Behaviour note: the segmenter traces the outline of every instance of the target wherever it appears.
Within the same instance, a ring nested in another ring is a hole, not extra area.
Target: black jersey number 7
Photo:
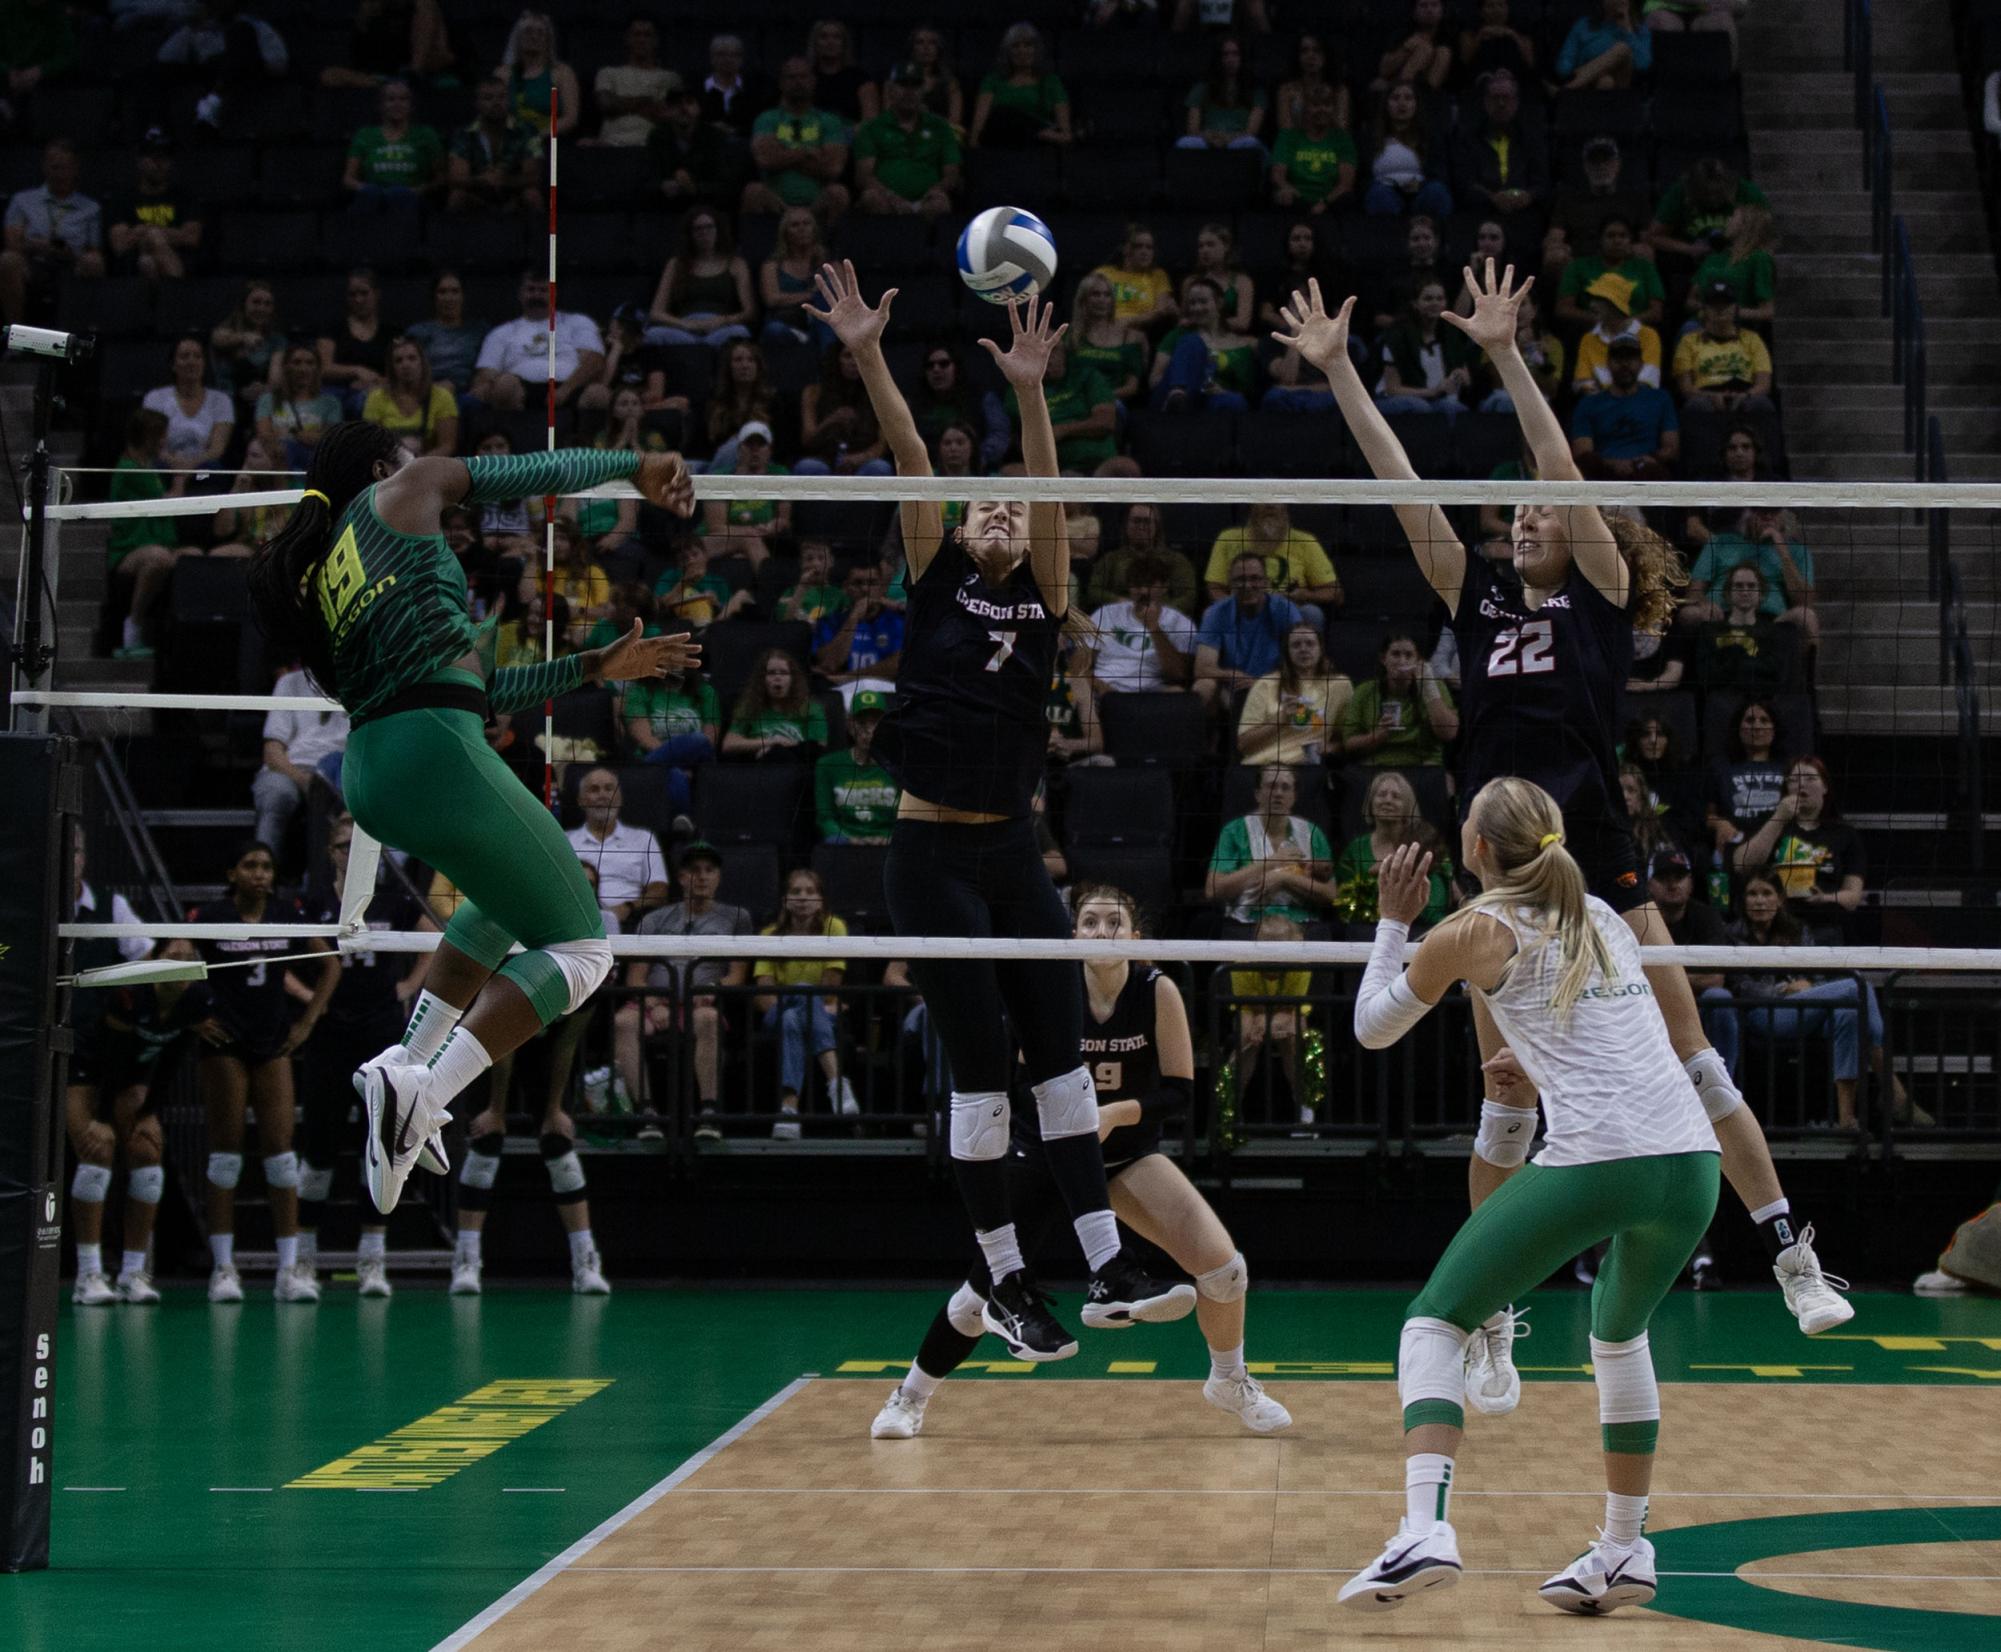
[[[1554,656],[1554,627],[1551,621],[1543,619],[1528,622],[1519,627],[1507,627],[1497,632],[1486,668],[1487,678],[1554,672],[1558,666]]]

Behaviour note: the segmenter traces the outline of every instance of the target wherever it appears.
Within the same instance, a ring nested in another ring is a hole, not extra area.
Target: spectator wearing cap
[[[1655,389],[1661,384],[1662,348],[1659,334],[1632,315],[1634,285],[1621,275],[1607,272],[1584,289],[1594,325],[1580,338],[1572,376],[1573,389],[1580,394],[1610,386],[1609,358],[1613,344],[1623,340],[1635,344],[1641,359],[1640,381]]]
[[[621,822],[622,796],[617,775],[609,768],[593,767],[584,774],[577,791],[584,821],[566,835],[580,862],[593,873],[599,903],[611,933],[621,933],[647,910],[662,905],[668,897],[667,863],[653,832]]]
[[[1630,87],[1635,77],[1650,73],[1652,58],[1651,34],[1634,23],[1635,0],[1601,0],[1598,19],[1577,18],[1568,32],[1554,65],[1565,91],[1619,91]]]
[[[1539,206],[1549,195],[1549,166],[1541,137],[1520,119],[1520,88],[1512,72],[1497,70],[1487,76],[1482,86],[1480,118],[1464,123],[1455,146],[1455,193],[1463,207],[1499,215],[1506,222]]]
[[[1588,140],[1580,153],[1582,179],[1557,188],[1552,205],[1552,224],[1545,242],[1544,278],[1556,273],[1552,265],[1567,261],[1578,249],[1598,245],[1603,219],[1612,213],[1622,216],[1634,226],[1650,223],[1652,202],[1644,190],[1626,181],[1624,156],[1617,139],[1602,133]],[[1550,255],[1553,247],[1562,249],[1555,260]]]
[[[890,215],[917,215],[930,220],[951,209],[961,183],[961,153],[958,138],[945,118],[925,110],[923,103],[924,69],[914,61],[896,64],[888,77],[886,110],[857,127],[854,140],[855,180],[858,203],[863,212]]]
[[[551,329],[550,284],[545,273],[530,269],[524,272],[518,288],[519,316],[488,331],[477,358],[471,391],[485,406],[505,412],[521,411],[527,404],[527,387],[536,386],[538,395],[550,379],[549,338]],[[554,317],[556,405],[605,406],[610,398],[598,381],[606,350],[602,336],[590,317],[574,312],[557,312]]]
[[[762,566],[775,544],[789,539],[793,530],[790,501],[731,498],[705,501],[702,532],[715,553],[746,556],[754,568]],[[736,453],[730,474],[740,477],[777,476],[791,473],[772,458],[772,430],[764,420],[749,420],[736,433]],[[748,593],[737,593],[748,602]]]
[[[1641,340],[1624,333],[1611,341],[1607,354],[1608,387],[1583,396],[1572,413],[1572,451],[1586,476],[1652,480],[1671,479],[1679,457],[1679,425],[1671,397],[1657,387],[1644,382]]]
[[[1633,221],[1614,211],[1601,220],[1596,254],[1572,257],[1563,268],[1556,311],[1558,319],[1576,327],[1588,327],[1597,319],[1583,300],[1594,284],[1609,273],[1631,284],[1632,292],[1627,301],[1632,314],[1645,325],[1659,324],[1665,305],[1665,289],[1653,260],[1636,242]]]
[[[651,345],[702,344],[719,347],[751,336],[751,325],[757,317],[749,265],[738,253],[719,212],[700,204],[690,210],[683,221],[680,246],[664,264],[649,307],[646,340]]]
[[[778,214],[790,206],[806,205],[829,227],[845,212],[852,198],[840,179],[847,168],[852,132],[840,115],[817,107],[814,101],[815,76],[811,63],[802,55],[786,59],[779,72],[779,104],[759,114],[752,126],[751,155],[760,176],[744,186],[740,206],[745,213]]]
[[[514,112],[511,84],[504,74],[495,74],[481,81],[474,91],[475,120],[453,135],[449,148],[447,209],[452,212],[500,210],[534,215],[542,209],[542,138]]]
[[[724,129],[701,118],[701,100],[694,89],[678,85],[665,95],[663,116],[651,124],[645,145],[663,196],[670,205],[677,208],[698,204],[717,210],[735,205],[743,186],[742,166],[725,140]]]
[[[843,583],[846,605],[838,612],[824,616],[814,628],[813,657],[816,672],[823,680],[843,688],[844,698],[852,699],[861,685],[892,691],[904,643],[905,617],[884,602],[882,571],[878,565],[861,560],[850,567]]]
[[[153,279],[181,279],[187,272],[187,265],[199,256],[203,234],[202,212],[193,196],[175,185],[172,141],[164,128],[155,126],[147,130],[135,157],[135,187],[127,194],[113,197],[106,213],[108,243],[114,270]]]
[[[1675,946],[1721,946],[1731,944],[1723,916],[1711,905],[1695,900],[1693,866],[1688,855],[1676,847],[1656,852],[1649,868],[1648,892],[1667,927]],[[1702,1024],[1711,1044],[1733,1074],[1737,1071],[1740,1046],[1740,1025],[1723,970],[1689,970],[1689,986],[1697,994]]]
[[[9,324],[25,320],[30,288],[47,293],[64,277],[95,278],[105,274],[102,213],[98,202],[77,189],[80,164],[78,149],[67,139],[55,138],[45,146],[42,159],[43,184],[11,195],[4,214],[4,249],[0,249],[0,313]]]
[[[1702,294],[1699,330],[1682,335],[1673,358],[1673,376],[1685,410],[1725,414],[1775,412],[1771,396],[1772,362],[1763,338],[1738,326],[1736,291],[1727,280],[1716,280]]]
[[[414,95],[408,82],[396,78],[385,83],[378,93],[378,123],[359,128],[349,143],[341,185],[356,207],[382,208],[426,201],[446,186],[446,147],[434,127],[414,121]]]
[[[1755,205],[1770,209],[1770,202],[1761,189],[1732,170],[1721,159],[1711,156],[1699,160],[1661,196],[1645,236],[1656,252],[1696,262],[1727,243],[1727,227],[1732,213],[1741,205]]]
[[[647,146],[655,126],[667,118],[668,100],[684,89],[680,75],[659,61],[659,27],[652,18],[638,13],[627,21],[623,36],[623,62],[600,67],[593,81],[594,96],[602,121],[596,142],[604,146],[638,148]]]
[[[900,790],[887,769],[871,754],[874,735],[889,706],[889,697],[878,689],[857,689],[847,710],[848,751],[824,754],[815,765],[815,816],[820,839],[827,843],[887,845],[900,801]]]

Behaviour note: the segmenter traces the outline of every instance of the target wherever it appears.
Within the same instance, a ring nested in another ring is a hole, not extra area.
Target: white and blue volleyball
[[[1001,206],[982,211],[968,223],[960,236],[957,251],[958,270],[965,284],[979,297],[1001,305],[1012,299],[1025,299],[1050,290],[1056,273],[1057,254],[1052,233],[1040,217],[1019,208]]]

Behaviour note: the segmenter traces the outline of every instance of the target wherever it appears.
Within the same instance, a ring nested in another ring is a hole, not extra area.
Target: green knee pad
[[[542,951],[529,951],[511,957],[498,971],[500,976],[511,981],[525,994],[536,1011],[545,1028],[566,1013],[569,1000],[569,985],[561,969]]]
[[[507,958],[515,939],[469,901],[461,901],[445,928],[443,940],[476,963],[489,970],[498,969]]]
[[[1405,1433],[1425,1425],[1442,1424],[1461,1429],[1465,1426],[1463,1407],[1444,1400],[1419,1400],[1403,1407],[1402,1420]]]

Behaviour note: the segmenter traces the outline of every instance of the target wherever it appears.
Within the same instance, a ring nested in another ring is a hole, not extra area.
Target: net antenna
[[[558,127],[561,93],[552,76],[548,140],[547,267],[549,292],[547,326],[547,383],[545,389],[545,450],[555,453],[557,436],[558,215]],[[553,494],[544,496],[544,661],[555,660],[554,593],[554,539],[557,498]],[[546,807],[555,807],[554,722],[554,698],[544,700],[544,751],[543,800]]]

